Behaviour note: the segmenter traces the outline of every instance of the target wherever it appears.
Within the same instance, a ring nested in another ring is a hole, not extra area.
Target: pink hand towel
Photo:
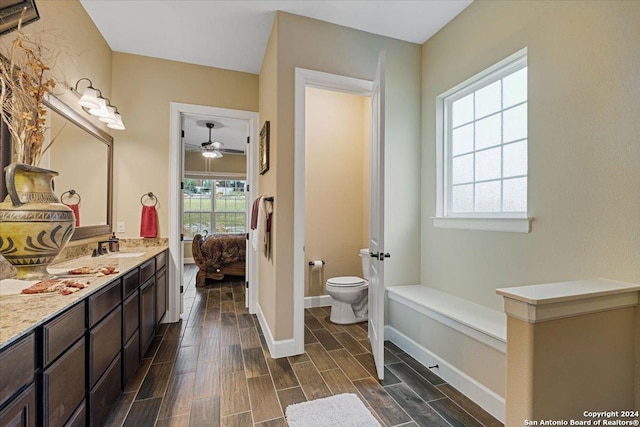
[[[142,211],[140,233],[140,237],[153,238],[157,237],[157,212],[155,206],[149,206],[143,205]]]

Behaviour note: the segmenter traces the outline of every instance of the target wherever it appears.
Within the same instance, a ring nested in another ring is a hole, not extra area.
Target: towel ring
[[[147,193],[146,193],[141,196],[140,201],[143,206],[153,206],[155,207],[157,205],[158,201],[157,197],[151,192]],[[146,205],[143,200],[145,197],[145,196],[155,201],[154,204],[150,205]]]
[[[64,204],[64,199],[67,194],[69,198],[73,198],[74,196],[78,199],[76,204],[80,204],[81,200],[81,199],[80,195],[74,190],[72,189],[70,190],[65,192],[61,195],[60,199]]]

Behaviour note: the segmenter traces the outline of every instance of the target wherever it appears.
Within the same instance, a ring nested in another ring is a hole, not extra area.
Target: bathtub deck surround
[[[640,334],[638,321],[640,285],[604,279],[585,280],[497,289],[497,293],[503,296],[507,315],[507,360],[506,425],[519,425],[526,419],[584,419],[584,407],[603,407],[610,411],[622,411],[635,408],[634,393],[638,393],[637,346],[640,342]]]
[[[505,412],[506,351],[506,317],[503,312],[486,307],[430,287],[419,285],[403,285],[387,287],[389,316],[388,325],[385,326],[385,337],[391,340],[425,366],[437,366],[433,371],[450,383],[495,417],[502,420]]]

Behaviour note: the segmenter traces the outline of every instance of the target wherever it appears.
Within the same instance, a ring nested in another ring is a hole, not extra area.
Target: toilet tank
[[[365,248],[360,250],[360,255],[361,259],[362,269],[363,278],[367,280],[369,279],[370,257],[368,248]]]

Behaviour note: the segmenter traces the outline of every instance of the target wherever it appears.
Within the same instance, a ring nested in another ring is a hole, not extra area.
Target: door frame
[[[225,117],[244,120],[248,123],[249,136],[252,143],[248,144],[246,178],[251,190],[247,195],[247,200],[252,200],[251,194],[258,194],[257,163],[257,156],[259,116],[257,112],[183,103],[170,102],[170,128],[169,161],[170,165],[169,190],[169,263],[168,276],[170,281],[168,302],[169,308],[165,322],[177,322],[182,312],[182,296],[180,292],[180,287],[183,283],[183,241],[181,240],[182,222],[181,202],[182,192],[181,185],[184,174],[184,163],[181,130],[181,118],[183,114],[203,116],[212,116]],[[247,251],[246,279],[250,284],[247,297],[249,313],[255,313],[258,297],[258,283],[257,264],[251,251]]]
[[[304,314],[305,230],[305,128],[306,106],[306,88],[310,87],[363,96],[371,96],[374,82],[366,80],[296,67],[295,72],[295,108],[294,147],[294,224],[293,247],[293,328],[294,354],[304,354]]]

